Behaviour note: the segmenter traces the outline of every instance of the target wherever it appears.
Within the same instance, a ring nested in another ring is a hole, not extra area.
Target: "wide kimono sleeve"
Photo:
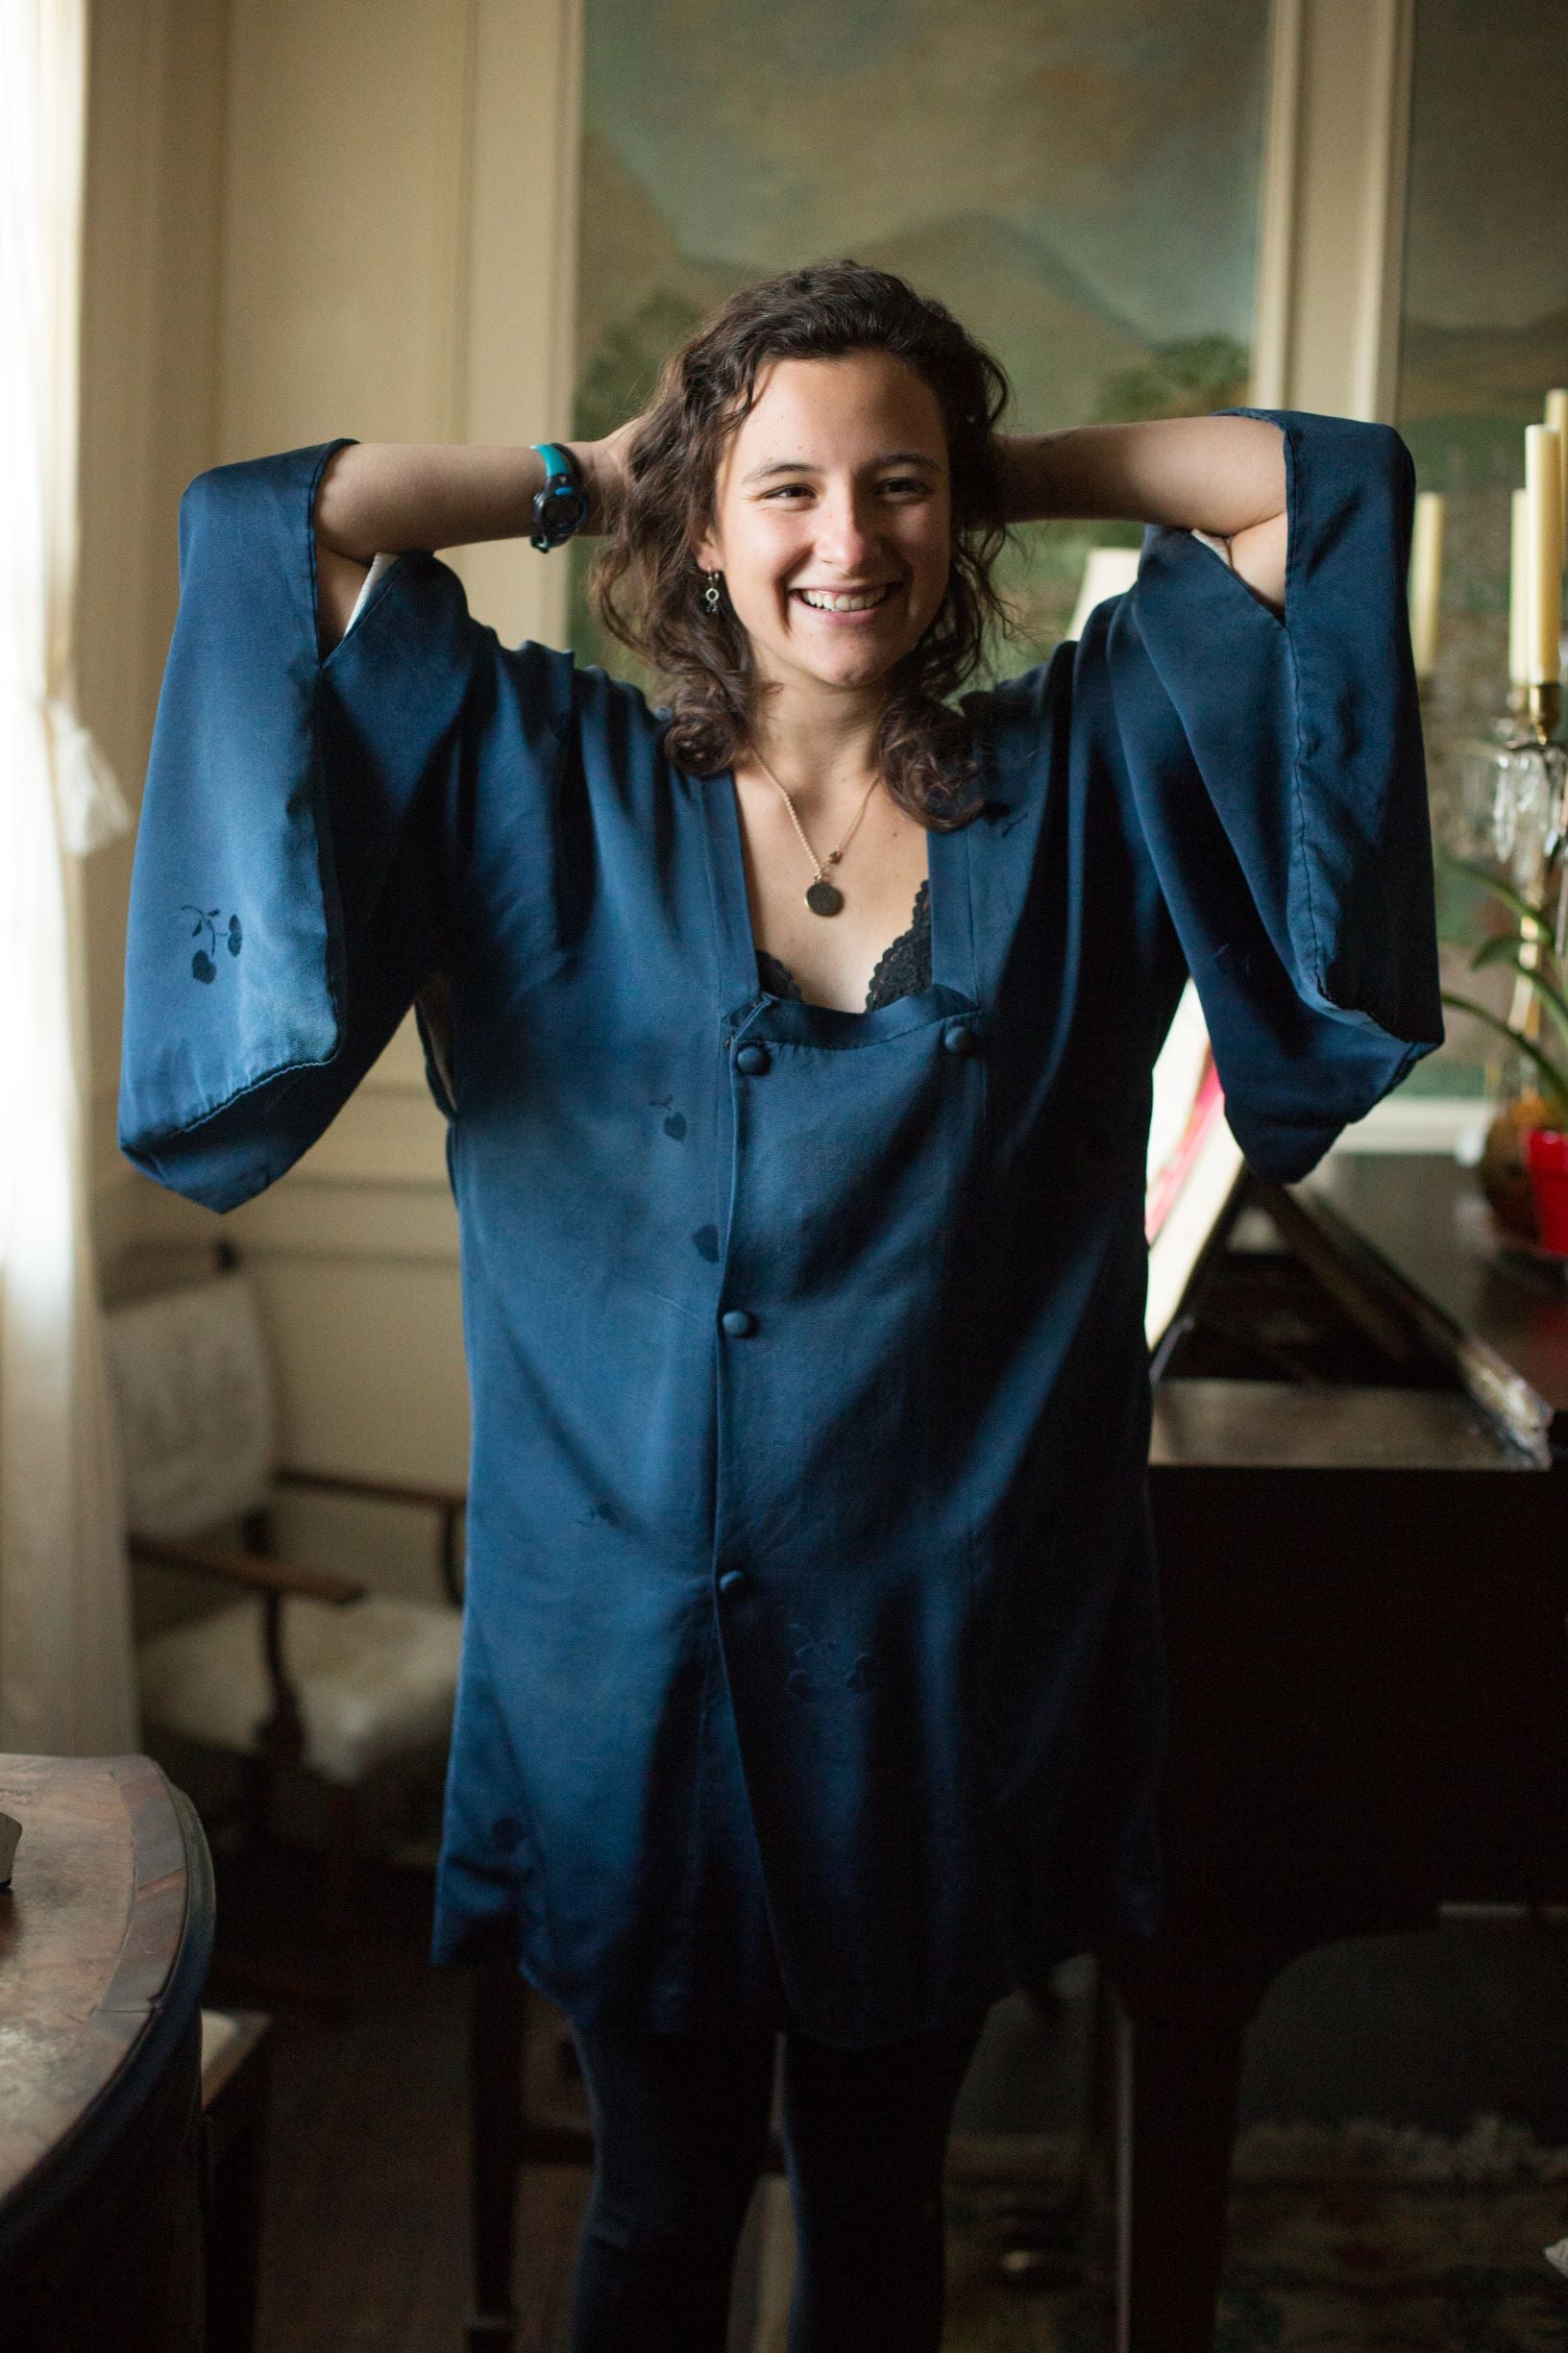
[[[1134,818],[1208,1022],[1230,1123],[1251,1164],[1262,1174],[1293,1181],[1442,1039],[1427,780],[1406,604],[1414,471],[1407,446],[1391,428],[1302,412],[1245,408],[1221,412],[1265,419],[1284,432],[1289,542],[1283,620],[1190,531],[1157,527],[1146,532],[1135,585],[1092,617],[1081,653],[1108,664],[1111,706]]]
[[[134,865],[119,1117],[121,1149],[155,1179],[218,1211],[234,1207],[273,1181],[317,1138],[386,1043],[422,985],[441,966],[449,890],[474,769],[465,717],[495,635],[471,620],[457,576],[429,553],[402,554],[375,580],[350,631],[323,659],[318,651],[312,501],[335,442],[205,473],[186,489],[180,511],[181,598],[157,716]]]

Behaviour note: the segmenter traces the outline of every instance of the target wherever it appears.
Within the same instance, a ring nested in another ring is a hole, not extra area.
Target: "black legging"
[[[766,2149],[774,2066],[774,2037],[769,2029],[675,2034],[574,2029],[586,2078],[596,2140],[596,2175],[577,2254],[571,2353],[723,2353],[733,2264],[740,2233]],[[786,2030],[781,2118],[796,2222],[796,2265],[789,2325],[789,2353],[939,2353],[944,2283],[942,2178],[953,2110],[984,2017],[956,2030],[866,2049],[840,2049]]]

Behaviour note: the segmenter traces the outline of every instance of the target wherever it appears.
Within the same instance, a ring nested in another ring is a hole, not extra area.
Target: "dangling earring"
[[[723,575],[718,571],[710,571],[707,576],[708,584],[704,592],[702,601],[710,615],[717,615],[721,604],[721,591],[720,584]]]

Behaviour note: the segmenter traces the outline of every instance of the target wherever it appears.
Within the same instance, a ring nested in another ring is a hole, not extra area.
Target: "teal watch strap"
[[[545,553],[568,541],[587,520],[589,502],[581,468],[572,452],[558,444],[530,445],[541,456],[546,469],[546,482],[532,502],[533,529],[531,544]]]

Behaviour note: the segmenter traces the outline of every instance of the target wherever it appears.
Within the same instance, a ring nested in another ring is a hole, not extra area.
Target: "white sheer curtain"
[[[134,1748],[136,1731],[123,1536],[87,1213],[87,1075],[80,858],[127,823],[119,794],[75,714],[72,619],[77,545],[78,361],[87,0],[0,0],[0,1751],[96,1754]]]

